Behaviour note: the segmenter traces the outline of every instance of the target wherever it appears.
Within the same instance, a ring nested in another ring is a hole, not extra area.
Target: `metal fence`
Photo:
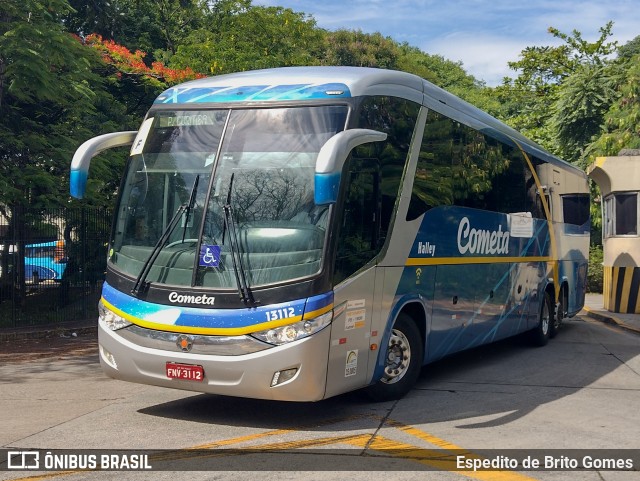
[[[0,216],[0,329],[34,326],[54,326],[65,323],[97,319],[97,304],[106,267],[106,252],[112,214],[109,210],[96,208],[52,209],[40,210],[17,208],[8,208],[6,216]]]

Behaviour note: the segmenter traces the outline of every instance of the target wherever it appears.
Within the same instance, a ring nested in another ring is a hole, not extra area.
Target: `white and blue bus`
[[[128,381],[230,396],[311,402],[363,387],[376,399],[396,399],[410,390],[424,365],[463,350],[529,331],[532,340],[541,346],[556,334],[562,319],[577,314],[584,304],[590,223],[588,185],[585,173],[548,153],[496,119],[415,75],[394,71],[346,67],[300,67],[246,72],[193,81],[171,88],[157,97],[139,131],[101,135],[82,144],[71,165],[71,195],[82,197],[92,156],[106,148],[132,146],[119,194],[108,255],[108,270],[100,303],[99,338],[101,364],[108,376]]]
[[[67,259],[65,253],[65,245],[64,241],[60,240],[25,245],[25,278],[27,282],[52,281],[61,282],[67,263]]]
[[[67,266],[67,259],[65,251],[65,242],[62,240],[28,244],[24,246],[24,276],[27,283],[37,284],[42,281],[52,281],[59,282],[61,281]],[[17,253],[17,248],[15,244],[10,244],[7,248],[9,272],[14,272],[15,260],[14,260]],[[2,273],[2,269],[0,265],[0,276]]]

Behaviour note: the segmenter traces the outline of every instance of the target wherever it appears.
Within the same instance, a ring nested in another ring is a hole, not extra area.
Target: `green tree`
[[[384,37],[379,33],[365,33],[361,31],[340,30],[333,32],[327,32],[325,41],[327,46],[320,62],[325,65],[363,66],[399,70],[415,74],[495,115],[501,110],[500,104],[485,86],[464,70],[461,63],[448,60],[438,55],[431,55],[405,43],[400,44],[388,37]]]
[[[640,149],[640,53],[628,58],[622,57],[621,69],[624,73],[617,87],[619,94],[616,101],[604,116],[603,128],[597,139],[587,147],[586,152],[588,163],[594,160],[595,156],[613,156],[623,149]]]
[[[398,69],[398,60],[401,54],[398,44],[389,37],[385,37],[378,33],[369,34],[358,30],[342,30],[327,32],[325,37],[326,49],[321,59],[321,63],[325,65],[342,66],[374,67],[379,68]]]
[[[0,7],[0,204],[47,206],[65,201],[67,197],[59,180],[68,169],[68,160],[85,124],[87,114],[93,112],[95,95],[91,87],[100,85],[100,78],[91,71],[91,63],[97,59],[78,40],[64,31],[60,18],[71,8],[65,0],[5,0]]]
[[[90,86],[100,85],[100,78],[91,71],[91,63],[98,59],[76,39],[64,31],[61,18],[71,10],[66,0],[5,0],[0,5],[0,212],[9,219],[8,234],[24,240],[35,210],[60,205],[68,199],[68,167],[72,152],[79,139],[84,136],[89,114],[94,111],[93,101],[96,97]],[[24,243],[18,241],[15,265],[17,274],[17,294],[20,299],[25,300]],[[4,253],[8,253],[8,244],[4,242]],[[4,265],[1,272],[9,272]],[[3,263],[8,256],[2,255]],[[25,212],[28,205],[30,213]]]
[[[614,73],[609,71],[611,64],[610,55],[616,51],[617,43],[609,41],[614,23],[609,22],[599,30],[600,34],[595,42],[586,41],[578,30],[573,30],[571,34],[566,34],[553,27],[549,28],[549,33],[555,38],[564,41],[560,46],[528,47],[523,50],[518,61],[509,62],[510,67],[520,73],[515,79],[505,78],[503,84],[495,90],[498,99],[503,103],[508,123],[556,154],[566,155],[573,160],[579,159],[581,151],[598,129],[592,126],[601,122],[604,113],[615,99],[611,86]],[[590,107],[589,100],[583,94],[580,88],[588,88],[591,96],[596,94],[597,98]],[[575,126],[582,122],[589,125],[590,130],[581,133]],[[558,127],[565,121],[569,121],[569,127],[559,132]],[[571,117],[563,109],[569,107],[577,109]],[[597,106],[595,119],[591,107]]]
[[[631,60],[636,55],[640,54],[640,34],[633,39],[628,42],[624,45],[620,46],[618,50],[618,60],[622,62],[627,62]]]
[[[589,144],[600,132],[604,117],[617,95],[618,74],[617,69],[607,65],[584,65],[579,68],[560,85],[557,92],[557,99],[552,106],[550,122],[554,135],[558,153],[566,160],[580,164],[584,169],[584,156],[585,150]]]
[[[210,75],[265,68],[314,64],[322,46],[322,31],[316,28],[314,20],[305,14],[280,7],[252,6],[249,0],[215,2],[204,21],[204,26],[190,33],[177,48],[176,53],[169,61],[169,65],[174,68],[184,68],[188,66],[199,72]]]
[[[148,61],[161,60],[166,62],[175,52],[178,46],[189,33],[203,26],[203,22],[211,6],[220,2],[200,0],[70,0],[73,9],[65,16],[65,24],[69,30],[83,37],[93,34],[112,40],[134,51],[139,50],[149,53]]]

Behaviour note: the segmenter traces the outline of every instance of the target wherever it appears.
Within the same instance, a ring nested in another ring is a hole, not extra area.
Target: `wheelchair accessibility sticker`
[[[204,267],[218,267],[219,265],[221,249],[219,245],[206,245],[202,244],[200,249],[199,260],[199,266]]]

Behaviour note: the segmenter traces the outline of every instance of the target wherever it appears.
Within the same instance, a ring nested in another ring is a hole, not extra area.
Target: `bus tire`
[[[564,313],[564,291],[561,290],[558,303],[552,317],[552,322],[550,322],[549,337],[551,339],[555,338],[560,328],[563,319]]]
[[[535,328],[530,331],[530,339],[533,345],[536,346],[541,347],[547,344],[550,336],[551,325],[554,321],[554,310],[552,298],[548,292],[545,291],[543,301],[541,304],[538,322]]]
[[[409,392],[414,385],[421,371],[424,349],[424,343],[419,330],[412,318],[404,313],[400,313],[394,324],[385,354],[385,366],[382,378],[365,390],[367,394],[373,401],[383,401],[399,399]]]

